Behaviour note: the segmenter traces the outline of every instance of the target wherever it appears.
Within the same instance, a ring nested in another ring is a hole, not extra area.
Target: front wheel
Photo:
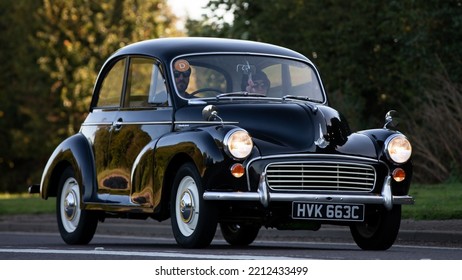
[[[81,245],[88,244],[93,237],[96,231],[98,221],[97,217],[94,213],[81,209],[81,194],[80,187],[75,177],[73,169],[69,167],[70,168],[65,169],[59,181],[59,189],[56,204],[58,227],[62,238],[67,244],[74,245]]]
[[[401,205],[393,205],[392,210],[387,210],[382,206],[375,206],[366,210],[366,214],[365,221],[361,223],[356,223],[350,226],[350,230],[354,240],[358,246],[364,250],[386,250],[392,246],[396,239],[399,231],[401,219]]]
[[[204,201],[203,196],[204,191],[201,182],[200,177],[194,165],[190,163],[185,163],[179,170],[176,175],[173,183],[171,199],[171,207],[170,207],[172,223],[172,230],[177,243],[184,248],[202,248],[208,246],[214,238],[217,226],[216,210],[211,202]]]
[[[246,246],[250,244],[254,241],[258,234],[260,229],[260,226],[247,225],[243,225],[230,223],[220,223],[220,227],[222,234],[224,238],[230,245],[235,246]]]

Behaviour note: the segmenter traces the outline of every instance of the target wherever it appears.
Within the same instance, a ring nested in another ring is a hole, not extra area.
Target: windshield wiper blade
[[[237,92],[223,93],[216,96],[217,99],[219,99],[223,97],[245,96],[256,97],[266,97],[266,95],[258,93],[251,93],[244,91],[240,91],[242,92]]]
[[[285,101],[286,99],[290,99],[301,100],[313,102],[321,102],[321,101],[313,99],[307,96],[302,96],[290,95],[286,95],[281,98]]]

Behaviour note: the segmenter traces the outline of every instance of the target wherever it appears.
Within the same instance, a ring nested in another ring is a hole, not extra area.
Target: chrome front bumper
[[[386,178],[380,195],[376,194],[367,194],[347,195],[335,194],[335,195],[288,193],[270,193],[266,181],[266,173],[263,173],[260,177],[258,192],[214,192],[206,191],[203,195],[204,200],[219,201],[259,201],[264,207],[268,207],[270,202],[291,202],[293,201],[319,203],[350,203],[373,204],[383,204],[387,210],[391,210],[394,204],[414,204],[414,199],[410,196],[393,196],[391,189],[391,177],[389,176]]]

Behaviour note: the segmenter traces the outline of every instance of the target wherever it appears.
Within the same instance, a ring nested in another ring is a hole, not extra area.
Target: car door
[[[109,155],[108,150],[112,132],[122,103],[122,97],[124,85],[124,79],[127,66],[127,58],[119,58],[105,65],[101,72],[95,87],[91,108],[90,112],[82,126],[81,131],[87,138],[93,147],[93,152],[95,160],[96,178],[98,189],[97,195],[99,201],[106,202],[111,188],[111,182],[107,181],[108,176],[111,172],[111,159]]]
[[[143,57],[127,57],[128,66],[125,72],[125,84],[122,97],[122,104],[116,115],[111,131],[107,154],[108,158],[107,174],[100,174],[101,180],[101,192],[108,191],[109,195],[108,200],[115,203],[120,203],[124,205],[140,205],[144,207],[154,207],[160,199],[161,186],[154,186],[153,180],[154,168],[152,161],[156,141],[163,135],[172,130],[172,107],[168,96],[162,67],[155,59]]]
[[[98,200],[107,205],[113,205],[114,207],[128,205],[133,206],[154,207],[160,199],[160,186],[155,186],[152,179],[154,167],[152,161],[155,143],[160,136],[172,130],[172,112],[171,101],[166,89],[164,71],[159,62],[152,58],[127,56],[118,58],[104,66],[96,85],[90,112],[86,120],[82,126],[81,131],[92,144],[95,161]]]

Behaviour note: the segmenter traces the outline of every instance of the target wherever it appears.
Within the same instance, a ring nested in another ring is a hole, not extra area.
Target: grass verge
[[[38,194],[30,195],[32,194],[0,194],[0,215],[25,214],[40,214],[55,213],[55,198],[50,198],[46,200],[41,199]]]
[[[451,184],[427,185],[419,185],[415,184],[411,188],[410,194],[415,198],[415,205],[403,205],[403,219],[428,220],[462,219],[462,183],[449,183]],[[28,194],[0,194],[0,215],[23,214],[36,214],[55,213],[55,198],[50,198],[47,200],[43,200],[36,194],[32,195]]]
[[[415,201],[415,205],[407,205],[403,206],[403,219],[428,220],[462,219],[462,183],[447,183],[449,184],[427,185],[415,185],[411,186],[410,195],[414,197]]]

